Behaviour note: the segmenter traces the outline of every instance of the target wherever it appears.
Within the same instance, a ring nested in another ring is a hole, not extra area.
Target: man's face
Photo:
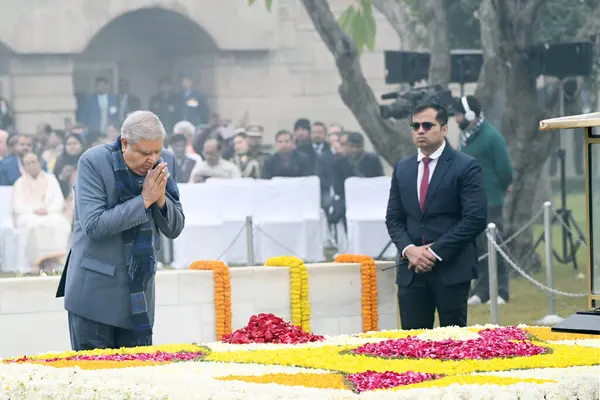
[[[186,142],[182,140],[177,140],[171,144],[171,148],[176,157],[181,159],[181,158],[185,157],[186,153]]]
[[[16,151],[18,155],[22,157],[24,155],[30,152],[32,152],[32,142],[33,144],[32,138],[25,136],[20,136],[17,144],[17,148]]]
[[[307,129],[301,128],[297,128],[294,133],[296,140],[301,141],[308,141],[310,138],[310,133]]]
[[[35,178],[38,176],[41,171],[41,166],[40,162],[38,158],[35,154],[31,153],[27,153],[23,158],[22,162],[24,170],[31,176]]]
[[[313,142],[319,144],[324,142],[326,134],[325,129],[323,126],[319,125],[313,125],[310,135]]]
[[[292,151],[293,149],[293,143],[292,138],[290,134],[282,134],[277,137],[276,142],[276,147],[278,152],[283,153],[288,153]]]
[[[364,149],[362,145],[351,143],[346,142],[345,149],[344,153],[351,157],[357,157],[362,153]]]
[[[214,141],[209,143],[204,144],[203,154],[202,155],[207,164],[211,166],[216,166],[220,160],[220,156],[217,145]]]
[[[328,134],[338,134],[342,132],[342,130],[340,126],[338,125],[332,125],[328,127]]]
[[[328,142],[330,146],[334,151],[337,155],[343,153],[343,149],[341,143],[340,144],[340,139],[338,134],[329,134],[328,137]]]
[[[100,94],[104,94],[108,92],[109,88],[108,87],[108,83],[104,81],[100,81],[96,83],[96,93]]]
[[[246,138],[240,136],[236,136],[234,139],[234,147],[236,154],[245,154],[248,152],[249,148],[248,142]]]
[[[461,130],[464,130],[468,128],[470,124],[470,122],[466,120],[465,115],[465,114],[457,112],[456,112],[454,116],[456,122]]]
[[[184,77],[181,82],[182,84],[182,88],[187,91],[187,90],[191,90],[193,86],[193,82],[191,78],[188,77]]]
[[[430,154],[438,148],[443,143],[448,129],[447,125],[441,126],[439,122],[436,119],[437,111],[433,109],[427,109],[414,115],[411,122],[413,140],[417,147]]]
[[[162,138],[154,140],[141,140],[136,143],[129,143],[126,138],[121,138],[123,156],[127,167],[137,174],[143,176],[147,174],[149,170],[153,168],[160,158],[163,147],[163,140]]]

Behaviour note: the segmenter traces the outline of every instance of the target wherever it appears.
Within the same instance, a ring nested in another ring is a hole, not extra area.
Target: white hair
[[[192,135],[196,132],[196,128],[190,121],[184,120],[185,121],[180,121],[175,124],[173,128],[173,133],[176,134],[183,134]]]
[[[158,116],[150,111],[140,110],[132,112],[125,120],[121,128],[121,136],[132,143],[136,143],[142,140],[154,140],[163,139],[166,135],[164,127]]]

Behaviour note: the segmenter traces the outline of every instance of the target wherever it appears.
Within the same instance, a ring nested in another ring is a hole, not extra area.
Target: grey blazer
[[[93,321],[126,329],[133,329],[129,296],[128,279],[125,263],[122,233],[127,230],[152,219],[156,236],[158,230],[168,238],[173,239],[179,236],[184,227],[185,219],[181,204],[167,198],[165,219],[156,204],[145,210],[141,195],[119,205],[112,165],[111,144],[91,148],[82,155],[78,164],[78,172],[74,190],[75,203],[74,224],[69,253],[56,297],[64,297],[65,309],[74,314]],[[146,296],[150,323],[154,323],[155,295],[155,281],[153,277],[146,291]],[[163,149],[162,158],[167,163],[171,175],[176,182],[175,156],[169,150]]]

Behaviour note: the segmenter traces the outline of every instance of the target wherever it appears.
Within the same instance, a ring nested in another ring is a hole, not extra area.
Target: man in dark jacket
[[[465,96],[460,99],[455,108],[455,118],[461,130],[460,139],[460,150],[476,158],[483,170],[485,188],[488,206],[488,223],[494,222],[501,233],[503,224],[503,216],[504,196],[513,180],[513,171],[505,140],[496,128],[484,118],[481,105],[474,96]],[[469,301],[469,306],[489,302],[489,288],[488,265],[487,258],[478,263],[478,273],[479,277]],[[498,303],[502,304],[509,300],[509,277],[505,262],[499,256],[498,261]],[[487,252],[487,237],[484,233],[479,236],[477,243],[479,257]]]
[[[276,133],[276,142],[277,152],[264,161],[263,178],[268,179],[275,177],[302,177],[314,175],[310,162],[309,157],[305,154],[295,149],[291,132],[283,130]]]

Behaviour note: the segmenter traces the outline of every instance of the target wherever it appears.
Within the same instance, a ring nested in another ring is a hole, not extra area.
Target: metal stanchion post
[[[253,223],[252,216],[246,216],[246,225],[247,247],[247,266],[255,266],[254,254],[254,250],[253,227]]]
[[[487,227],[488,243],[488,267],[489,285],[490,307],[490,322],[493,324],[499,324],[498,295],[497,259],[497,252],[494,244],[496,236],[497,228],[494,223],[489,223]]]
[[[543,204],[544,228],[544,238],[545,244],[544,248],[545,252],[546,273],[547,283],[547,287],[554,289],[553,262],[554,257],[553,253],[552,230],[552,211],[551,202],[547,201]],[[554,325],[563,320],[562,318],[556,315],[554,294],[550,292],[547,293],[548,301],[548,314],[544,317],[536,322],[542,325]]]

